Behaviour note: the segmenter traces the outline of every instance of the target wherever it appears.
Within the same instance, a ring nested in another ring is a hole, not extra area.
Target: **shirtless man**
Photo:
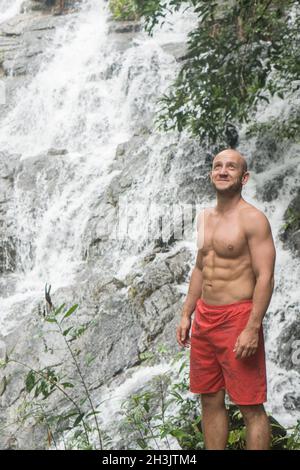
[[[214,157],[210,178],[217,195],[217,205],[213,208],[207,208],[199,214],[197,219],[198,237],[198,252],[176,334],[179,345],[183,347],[190,347],[190,391],[201,395],[202,417],[205,449],[225,450],[228,439],[228,416],[224,401],[226,390],[232,401],[240,408],[246,427],[246,444],[248,450],[268,450],[270,446],[271,432],[268,418],[263,405],[267,398],[265,357],[262,321],[271,299],[274,283],[275,250],[269,222],[263,213],[245,201],[241,195],[242,186],[247,183],[249,176],[245,159],[237,150],[225,149]],[[195,310],[190,337],[191,317]]]

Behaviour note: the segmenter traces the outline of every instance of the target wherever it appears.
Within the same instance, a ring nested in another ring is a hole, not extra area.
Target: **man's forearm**
[[[273,276],[271,277],[262,276],[257,278],[255,287],[253,295],[253,304],[249,319],[247,324],[247,328],[252,328],[258,330],[260,329],[263,319],[269,305],[272,296],[274,285],[274,280]]]
[[[189,287],[187,296],[183,306],[182,313],[182,317],[190,318],[193,313],[195,309],[197,300],[201,297],[202,291],[202,286],[203,278],[201,270],[199,268],[195,267],[192,272]]]

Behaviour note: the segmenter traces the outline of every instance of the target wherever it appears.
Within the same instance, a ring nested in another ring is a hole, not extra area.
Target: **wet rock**
[[[12,210],[13,205],[14,187],[17,170],[19,163],[19,155],[11,155],[4,152],[0,152],[0,225],[1,231],[0,254],[0,274],[4,274],[15,271],[17,260],[17,247],[16,235],[13,230],[12,225],[7,218],[7,214]]]
[[[295,410],[300,411],[300,395],[296,393],[288,393],[284,395],[283,400],[283,404],[286,410]]]
[[[7,348],[6,343],[2,340],[0,340],[0,359],[1,361],[5,361],[7,354]]]
[[[300,189],[298,189],[296,194],[288,206],[284,214],[284,222],[283,228],[280,234],[280,239],[284,244],[286,248],[290,249],[300,256]]]
[[[167,43],[162,45],[162,49],[167,53],[171,55],[179,62],[185,60],[188,51],[188,47],[186,43],[184,42],[178,42],[174,43]]]
[[[263,186],[262,190],[260,194],[262,199],[265,201],[270,202],[274,200],[278,197],[279,192],[283,185],[284,181],[284,175],[280,175],[270,180],[272,181],[267,181]]]
[[[258,173],[262,172],[272,163],[276,162],[280,157],[281,145],[277,142],[277,138],[271,134],[269,135],[263,135],[258,137],[256,141],[256,147],[251,156],[250,166],[249,164],[250,169]]]
[[[280,366],[287,370],[297,370],[300,374],[300,321],[294,321],[283,330],[279,336],[278,341],[278,349],[277,358]]]
[[[60,149],[52,148],[48,150],[47,155],[51,155],[55,156],[60,155],[65,155],[69,152],[68,151],[67,149]]]
[[[112,24],[109,27],[109,34],[116,33],[122,34],[127,33],[135,33],[140,31],[142,27],[140,22],[138,21],[116,21],[112,20]]]
[[[5,76],[19,76],[36,73],[40,65],[39,57],[45,50],[48,46],[50,41],[54,37],[55,29],[62,22],[60,18],[49,15],[42,16],[38,15],[33,17],[29,14],[16,15],[15,17],[0,25],[0,62]]]
[[[3,239],[1,240],[0,251],[0,274],[8,273],[9,272],[14,272],[16,268],[17,252],[16,247],[16,243],[15,239],[11,237],[7,237],[7,239]]]
[[[296,230],[295,232],[291,234],[290,242],[293,249],[300,255],[300,230]]]
[[[133,40],[137,35],[137,34],[142,28],[140,22],[136,21],[114,21],[111,17],[108,32],[108,37],[113,46],[114,50],[122,54],[125,50],[134,45]]]
[[[27,0],[29,1],[25,1],[21,6],[21,13],[26,13],[29,11],[44,11],[48,10],[47,0]]]

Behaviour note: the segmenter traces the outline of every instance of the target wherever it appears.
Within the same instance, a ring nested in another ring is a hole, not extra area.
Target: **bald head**
[[[248,171],[246,159],[245,158],[241,153],[234,149],[229,148],[223,150],[217,154],[215,156],[213,160],[213,165],[216,160],[221,159],[224,157],[229,158],[227,157],[233,158],[234,161],[239,164],[241,168],[243,173]]]

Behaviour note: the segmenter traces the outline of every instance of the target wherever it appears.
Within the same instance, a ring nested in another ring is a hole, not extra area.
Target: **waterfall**
[[[43,55],[39,71],[30,83],[17,91],[14,108],[2,119],[0,134],[0,148],[10,155],[18,154],[22,165],[28,165],[38,157],[40,162],[36,177],[36,188],[25,190],[23,182],[16,181],[13,205],[8,216],[13,221],[15,233],[18,237],[18,277],[13,275],[15,284],[13,296],[1,299],[1,328],[7,333],[15,324],[11,323],[10,307],[15,302],[29,302],[24,316],[41,296],[43,283],[47,281],[61,287],[72,283],[82,264],[82,237],[93,206],[115,173],[106,171],[115,156],[117,146],[129,139],[140,119],[140,113],[149,111],[158,92],[165,89],[172,73],[167,67],[171,64],[170,56],[162,52],[156,41],[143,34],[122,58],[122,67],[118,75],[107,79],[110,68],[119,61],[119,53],[113,49],[108,37],[108,10],[106,1],[88,0],[83,2],[78,12],[65,18],[63,26],[58,29],[52,44]],[[158,54],[162,67],[161,74],[157,76],[152,64]],[[52,149],[64,153],[58,158],[48,154]],[[179,24],[184,24],[183,20],[177,15]],[[52,168],[51,158],[58,167]],[[183,28],[179,41],[186,33]],[[165,42],[164,33],[161,33],[161,41]],[[133,69],[135,76],[129,77]],[[139,105],[142,109],[136,114]],[[135,69],[141,70],[139,75]]]
[[[122,54],[116,47],[109,34],[110,26],[108,4],[103,0],[87,0],[82,2],[78,10],[64,17],[64,21],[57,29],[53,40],[40,59],[40,68],[31,81],[18,89],[13,99],[14,104],[0,119],[0,149],[9,157],[18,159],[18,166],[12,203],[6,216],[17,244],[17,262],[15,272],[6,274],[1,282],[3,293],[0,299],[0,324],[2,337],[11,333],[42,299],[45,282],[52,283],[55,289],[74,285],[87,263],[83,255],[86,248],[86,237],[94,209],[112,180],[121,170],[112,168],[117,149],[132,138],[142,121],[151,121],[156,111],[156,100],[168,88],[179,69],[179,65],[167,50],[168,43],[180,43],[186,40],[187,34],[195,26],[197,19],[190,11],[178,12],[168,17],[162,29],[155,27],[153,38],[142,32],[136,33],[131,46]],[[279,196],[280,202],[264,203],[257,200],[257,185],[270,178],[271,169],[250,179],[244,194],[245,199],[266,213],[271,223],[277,247],[276,288],[272,299],[266,324],[266,343],[269,401],[266,407],[282,424],[289,425],[295,422],[297,412],[284,410],[282,404],[283,394],[299,388],[299,373],[280,369],[275,360],[278,336],[283,327],[278,312],[290,308],[292,318],[296,317],[297,293],[297,280],[299,276],[299,264],[290,253],[283,250],[278,235],[282,222],[282,218],[290,198],[288,189],[295,185],[295,174],[290,176]],[[161,193],[171,204],[179,176],[178,169],[171,168],[168,182],[161,188],[164,148],[174,146],[176,155],[185,155],[188,138],[184,132],[180,135],[175,132],[166,135],[158,132],[146,136],[142,146],[148,151],[148,159],[143,178],[133,184],[128,191],[136,201],[146,201]],[[111,270],[122,278],[129,272],[138,254],[122,253],[122,248],[110,254]],[[22,1],[0,0],[0,24],[18,13]],[[241,151],[250,154],[253,149],[241,130]],[[296,153],[283,156],[281,166],[296,165]],[[176,243],[191,251],[193,258],[197,246],[190,239]],[[136,222],[138,233],[143,238],[144,220],[140,217]],[[126,396],[133,387],[120,387],[120,394]],[[185,282],[177,288],[186,293],[188,288]],[[101,266],[94,271],[101,278]],[[182,172],[190,169],[183,163]],[[115,390],[113,385],[107,396]],[[205,196],[199,204],[206,203]]]
[[[24,0],[0,0],[0,24],[8,20],[13,17],[20,12],[20,8]]]

